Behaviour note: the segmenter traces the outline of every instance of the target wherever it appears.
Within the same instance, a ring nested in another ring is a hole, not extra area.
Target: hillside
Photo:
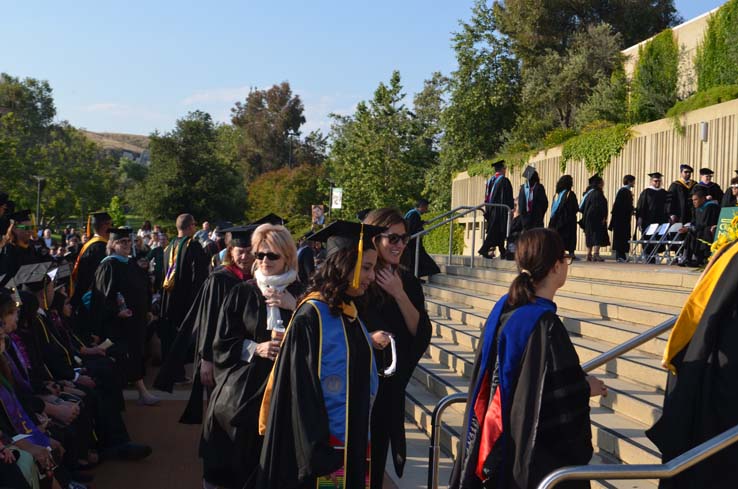
[[[88,138],[102,146],[105,150],[120,151],[127,151],[139,155],[149,148],[149,140],[148,136],[130,134],[114,133],[99,133],[83,130],[82,131]]]

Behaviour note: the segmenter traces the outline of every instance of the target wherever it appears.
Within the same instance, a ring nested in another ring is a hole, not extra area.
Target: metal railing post
[[[477,212],[477,208],[473,211],[472,234],[472,244],[470,252],[470,262],[471,268],[475,268],[476,243],[475,245],[476,239],[476,232]]]
[[[420,240],[420,236],[416,236],[415,249],[415,256],[414,273],[416,277],[418,277],[419,271],[419,260]]]
[[[454,221],[452,219],[449,223],[449,241],[448,260],[447,265],[451,265],[452,261],[453,245],[454,225]]]
[[[446,396],[439,401],[435,407],[431,419],[431,444],[429,447],[429,461],[428,484],[428,489],[437,489],[438,485],[438,477],[440,453],[440,436],[442,428],[440,424],[441,417],[447,408],[453,404],[466,401],[466,395],[459,393],[455,393]]]

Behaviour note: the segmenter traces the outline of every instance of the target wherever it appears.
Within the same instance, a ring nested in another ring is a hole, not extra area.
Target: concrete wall
[[[697,175],[700,167],[708,167],[716,172],[714,179],[725,190],[738,167],[738,99],[688,113],[683,120],[686,126],[686,133],[683,137],[675,130],[670,119],[664,119],[632,127],[633,137],[625,146],[620,155],[614,158],[602,176],[605,181],[605,194],[611,206],[624,174],[633,174],[637,178],[634,190],[636,201],[641,191],[649,184],[647,174],[656,171],[663,172],[665,188],[679,176],[679,164],[685,163],[694,167]],[[452,207],[464,205],[477,205],[483,202],[486,176],[470,176],[465,172],[456,176],[452,184]],[[529,163],[537,168],[551,204],[556,182],[560,176],[561,146],[541,152],[530,159]],[[568,162],[565,173],[572,174],[574,181],[574,191],[579,198],[587,186],[587,181],[590,175],[582,162]],[[523,183],[520,167],[508,172],[516,198],[519,186]],[[465,239],[466,245],[465,254],[471,250],[472,214],[460,221],[466,225]],[[477,220],[476,248],[481,244],[483,218],[480,214]],[[700,125],[703,121],[707,124],[707,141],[701,141]],[[584,236],[580,230],[577,248],[584,249]],[[548,213],[544,222],[548,223]]]

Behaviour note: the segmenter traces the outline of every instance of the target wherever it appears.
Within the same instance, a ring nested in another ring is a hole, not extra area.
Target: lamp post
[[[36,218],[37,226],[41,226],[40,209],[40,203],[41,185],[45,178],[45,177],[37,175],[31,175],[37,182],[37,199],[36,214]]]

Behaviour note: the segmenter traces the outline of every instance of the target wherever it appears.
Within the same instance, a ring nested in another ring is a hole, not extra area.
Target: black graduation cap
[[[700,171],[700,175],[713,175],[714,173],[711,169],[707,168],[701,168]]]
[[[51,280],[47,274],[51,265],[51,262],[42,262],[34,264],[24,265],[20,267],[13,278],[8,283],[5,287],[21,287],[25,290],[28,290],[34,292],[41,290],[44,286],[47,280]]]
[[[300,238],[300,240],[308,240],[312,241],[312,237],[314,233],[315,234],[312,230],[307,230]]]
[[[109,230],[110,234],[109,237],[109,241],[113,241],[122,239],[126,238],[130,238],[132,230],[129,228],[114,228]]]
[[[229,227],[221,230],[226,233],[231,233],[231,238],[230,245],[233,246],[246,248],[247,247],[251,247],[251,239],[253,232],[258,226],[251,224],[252,225]]]
[[[372,239],[387,229],[386,228],[342,220],[338,220],[313,234],[310,240],[326,243],[327,255],[329,257],[339,251],[345,249],[358,249],[359,253],[351,285],[356,289],[359,285],[359,280],[361,265],[361,258],[364,250],[375,249]]]
[[[498,160],[493,163],[493,168],[494,166],[495,171],[500,171],[505,168],[506,168],[505,161],[506,160]]]
[[[284,225],[288,221],[273,213],[269,214],[261,218],[250,223],[250,224],[255,225],[267,224],[278,225]]]
[[[533,175],[536,171],[536,168],[532,166],[528,165],[524,170],[522,174],[522,177],[527,180],[529,180]]]
[[[689,165],[685,164],[681,164],[680,167],[680,171],[687,171],[694,172],[693,168]]]
[[[19,223],[31,221],[31,211],[27,209],[25,210],[21,210],[13,213],[8,216],[9,219],[11,219],[17,223]]]
[[[654,173],[649,173],[648,176],[652,178],[660,179],[664,176],[659,172],[652,172]]]
[[[356,213],[356,217],[358,220],[363,222],[364,220],[367,216],[372,210],[372,208],[368,208],[361,210]]]
[[[104,222],[112,221],[112,217],[110,215],[107,211],[101,211],[103,210],[90,213],[91,221],[91,225],[98,225]]]
[[[63,261],[55,268],[49,270],[47,274],[54,283],[56,291],[57,290],[69,284],[69,279],[71,275],[72,271],[71,265],[67,262]]]

